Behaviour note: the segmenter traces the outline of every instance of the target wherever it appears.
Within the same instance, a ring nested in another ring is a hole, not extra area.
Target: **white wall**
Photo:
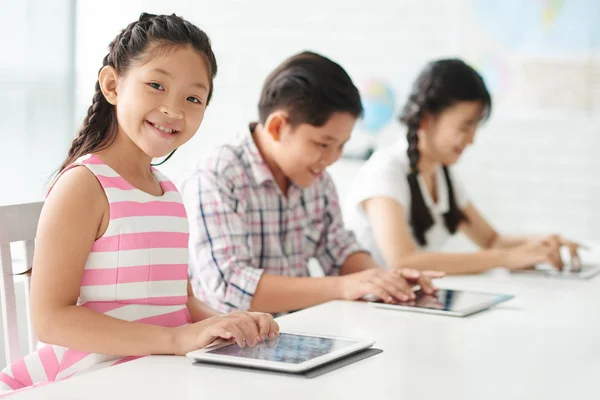
[[[457,50],[456,35],[446,33],[455,31],[452,4],[444,0],[408,0],[393,2],[385,0],[370,1],[367,13],[364,1],[349,1],[339,0],[294,2],[290,1],[180,1],[140,1],[118,2],[113,0],[100,2],[78,1],[77,58],[77,91],[78,115],[82,115],[90,101],[97,72],[109,41],[129,22],[136,19],[142,11],[157,13],[178,13],[208,31],[220,66],[215,85],[215,95],[198,134],[191,142],[178,151],[177,156],[165,165],[164,170],[174,178],[189,161],[208,147],[234,136],[250,119],[256,118],[256,106],[263,80],[284,58],[306,49],[321,52],[340,62],[357,81],[375,76],[383,78],[403,90],[411,83],[403,77],[414,75],[419,67],[429,58],[454,54]],[[391,62],[389,49],[404,49]],[[424,24],[439,26],[436,30],[421,29]],[[112,12],[118,3],[119,15]]]
[[[259,1],[230,0],[212,1],[139,1],[119,2],[78,2],[77,55],[77,93],[78,115],[82,115],[91,97],[96,74],[108,43],[115,34],[142,11],[180,14],[205,29],[211,37],[219,64],[214,102],[210,105],[204,122],[195,138],[164,166],[164,171],[176,180],[193,160],[209,147],[231,137],[256,115],[255,109],[262,82],[268,73],[287,56],[305,49],[319,51],[340,62],[357,83],[373,77],[388,81],[403,99],[416,73],[427,60],[440,57],[461,55],[464,49],[464,6],[470,0],[373,0],[369,1],[311,0],[300,2],[267,0]],[[596,206],[600,201],[600,161],[594,156],[600,149],[600,118],[587,114],[526,114],[515,117],[500,110],[478,136],[476,145],[466,153],[459,167],[473,200],[501,231],[560,231],[577,238],[600,240],[600,212]],[[333,168],[343,196],[349,169],[350,161]],[[404,135],[398,126],[390,125],[387,135]]]

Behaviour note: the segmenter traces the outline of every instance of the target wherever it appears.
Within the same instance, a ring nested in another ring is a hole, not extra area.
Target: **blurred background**
[[[66,151],[90,103],[98,70],[112,38],[143,11],[154,13],[176,13],[198,25],[210,35],[219,65],[214,97],[197,136],[161,168],[176,182],[185,174],[192,162],[210,147],[235,136],[257,115],[256,106],[264,78],[286,57],[306,49],[323,53],[342,64],[361,89],[366,110],[365,118],[357,126],[344,158],[331,169],[342,199],[363,156],[375,148],[389,144],[405,135],[395,119],[419,70],[431,59],[460,56],[480,70],[493,94],[495,105],[491,120],[480,130],[474,145],[465,154],[457,167],[473,201],[502,232],[559,232],[579,240],[600,241],[600,37],[600,0],[359,0],[305,0],[301,2],[284,0],[150,1],[0,0],[1,15],[0,98],[0,205],[42,200],[47,183],[66,155]],[[454,248],[465,245],[459,237],[449,245]]]

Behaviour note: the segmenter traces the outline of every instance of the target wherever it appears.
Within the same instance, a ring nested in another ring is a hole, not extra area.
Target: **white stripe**
[[[179,296],[187,296],[187,277],[186,279],[169,281],[155,281],[143,282],[149,286],[150,297],[156,297]]]
[[[63,359],[65,354],[68,349],[62,346],[54,345],[52,345],[53,350],[57,358],[59,365],[61,365]]]
[[[11,365],[8,366],[1,371],[5,373],[5,374],[14,379],[14,376],[12,372]]]
[[[188,233],[189,229],[188,221],[185,217],[162,216],[138,216],[134,217],[127,217],[111,220],[103,237],[108,237],[120,234],[140,233],[151,232],[167,232]]]
[[[87,154],[82,156],[81,156],[72,163],[75,164],[79,164],[83,161],[90,159],[92,156],[92,154]]]
[[[148,281],[128,283],[121,283],[114,285],[98,285],[81,287],[80,292],[80,302],[95,301],[109,301],[133,299],[178,296],[187,296],[187,280],[174,280],[172,281]]]
[[[12,392],[14,391],[11,387],[4,383],[5,382],[0,381],[0,394]]]
[[[88,372],[93,369],[99,369],[97,368],[108,366],[120,359],[124,356],[106,355],[95,353],[91,353],[82,359],[66,369],[57,374],[56,380],[62,379],[74,373],[81,372]]]
[[[25,357],[24,361],[33,383],[40,382],[44,382],[49,381],[39,356],[37,353],[31,353],[29,356]]]
[[[82,286],[80,289],[80,295],[79,302],[81,303],[89,301],[114,301],[116,298],[116,285],[98,285],[94,286]]]
[[[187,248],[171,248],[165,249],[157,248],[149,249],[150,253],[150,257],[152,264],[188,264],[189,252]],[[122,251],[120,255],[120,265],[124,265],[123,260],[130,256],[129,253],[137,250],[132,250],[130,251]]]
[[[93,269],[112,268],[156,264],[188,264],[188,248],[154,248],[152,249],[130,250],[124,250],[117,252],[93,252],[89,254],[86,264],[85,269]]]
[[[105,313],[107,315],[121,320],[130,321],[135,321],[144,318],[152,317],[170,313],[186,308],[186,305],[161,306],[159,305],[149,305],[131,304]]]
[[[117,188],[104,188],[109,202],[133,201],[134,202],[144,203],[154,201],[175,202],[180,203],[182,202],[180,194],[176,191],[165,192],[163,196],[158,197],[149,195],[149,194],[140,190],[124,190]]]
[[[85,164],[86,167],[92,171],[95,175],[99,175],[109,177],[121,177],[119,174],[107,165],[99,164]]]
[[[85,164],[85,166],[89,168],[94,174],[109,177],[122,177],[109,166],[105,164]],[[170,182],[170,180],[160,172],[153,171],[154,176],[158,182]]]
[[[119,267],[118,263],[120,257],[126,252],[119,252],[116,251],[112,252],[93,252],[89,254],[85,265],[85,269],[92,269],[115,268]],[[145,259],[142,258],[142,254],[140,254],[130,260],[136,263],[135,265],[143,265],[148,262],[149,257],[146,255]],[[140,253],[145,250],[136,250]],[[133,266],[133,264],[127,266]]]

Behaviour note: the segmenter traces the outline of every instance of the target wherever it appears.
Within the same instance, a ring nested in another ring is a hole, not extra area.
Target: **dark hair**
[[[265,80],[259,102],[259,121],[264,124],[269,115],[275,111],[282,109],[288,112],[289,116],[288,121],[293,127],[304,123],[319,127],[325,125],[334,112],[347,112],[358,118],[363,111],[359,92],[346,72],[340,65],[329,59],[313,52],[305,51],[287,59],[268,76]]]
[[[411,170],[408,176],[408,180],[411,193],[411,203],[410,218],[415,238],[420,245],[426,245],[425,232],[435,223],[426,205],[417,180],[418,172],[418,164],[420,156],[418,148],[418,133],[422,120],[427,114],[437,115],[460,101],[477,101],[481,103],[483,108],[481,120],[487,120],[491,113],[492,101],[483,79],[474,69],[459,59],[444,59],[431,62],[422,70],[414,84],[408,100],[400,116],[400,122],[407,126],[408,155]],[[455,233],[460,223],[466,218],[462,211],[457,206],[450,174],[446,165],[443,169],[448,188],[449,200],[449,210],[444,216],[445,225],[451,233]]]
[[[142,13],[137,21],[131,23],[116,36],[110,43],[108,47],[109,52],[104,58],[99,72],[106,66],[113,66],[123,77],[134,63],[138,62],[146,55],[153,45],[157,45],[161,49],[166,49],[175,46],[191,46],[205,57],[210,69],[211,84],[208,96],[210,102],[213,90],[212,82],[217,72],[217,64],[211,45],[209,37],[200,29],[191,23],[176,15],[157,15]],[[114,107],[106,99],[101,91],[99,81],[97,81],[91,105],[89,109],[77,136],[72,143],[67,156],[59,171],[63,170],[80,156],[106,148],[113,142],[116,135],[117,122]]]

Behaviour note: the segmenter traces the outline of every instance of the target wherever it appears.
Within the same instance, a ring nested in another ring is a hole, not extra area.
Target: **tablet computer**
[[[190,352],[187,356],[197,362],[213,363],[295,373],[301,373],[365,349],[371,347],[375,342],[348,338],[287,332],[289,333],[281,333],[278,338],[267,340],[253,347],[239,347],[236,342],[226,341],[220,341],[203,349]]]
[[[600,265],[587,264],[583,263],[578,270],[572,268],[569,264],[565,264],[565,267],[560,271],[549,264],[539,264],[534,267],[535,268],[514,271],[514,272],[555,278],[568,279],[589,279],[599,274],[600,274]]]
[[[370,302],[375,307],[395,310],[437,314],[460,317],[467,316],[487,309],[495,305],[512,299],[515,296],[508,294],[501,294],[477,292],[446,289],[440,289],[435,293],[429,296],[420,290],[416,291],[416,299],[408,302],[400,302],[396,304],[388,304],[381,301]]]

